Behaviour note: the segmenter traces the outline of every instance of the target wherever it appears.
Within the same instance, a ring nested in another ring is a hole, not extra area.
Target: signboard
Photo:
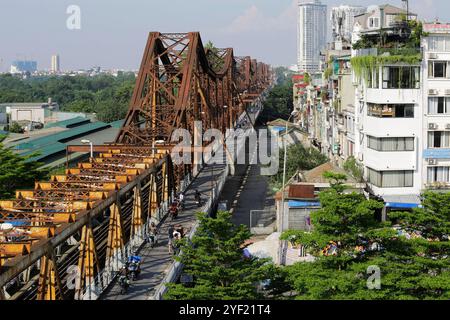
[[[429,23],[424,23],[426,24],[423,24],[423,31],[429,33],[450,33],[450,24]]]
[[[450,159],[450,149],[425,149],[423,153],[423,158],[426,159]]]

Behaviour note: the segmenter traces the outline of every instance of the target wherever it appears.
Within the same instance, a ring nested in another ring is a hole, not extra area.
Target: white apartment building
[[[416,64],[396,63],[385,63],[357,77],[353,66],[353,80],[356,84],[355,101],[355,153],[359,161],[363,165],[365,178],[372,194],[383,198],[389,208],[389,203],[404,203],[412,206],[420,203],[419,195],[425,187],[422,156],[427,137],[424,133],[424,113],[427,108],[424,99],[424,93],[426,89],[424,69],[425,60]],[[359,39],[361,33],[369,34],[382,26],[388,28],[396,24],[395,16],[406,13],[401,9],[386,5],[373,8],[356,19],[355,28],[357,35],[354,39]],[[379,56],[386,53],[380,52],[376,48],[369,50],[352,51],[352,56]],[[395,33],[396,25],[389,32]],[[410,14],[411,19],[417,16]]]
[[[423,186],[435,189],[450,189],[450,24],[431,23],[429,24],[424,24],[424,31],[430,35],[422,39],[422,46],[424,51],[423,70],[423,103],[425,107],[423,111],[424,116],[422,129],[423,143],[423,154],[421,154],[423,177],[422,175]]]
[[[327,14],[327,6],[322,4],[319,0],[317,0],[306,2],[299,0],[298,7],[298,59],[298,67],[300,71],[311,72],[320,71],[320,52],[326,48]]]

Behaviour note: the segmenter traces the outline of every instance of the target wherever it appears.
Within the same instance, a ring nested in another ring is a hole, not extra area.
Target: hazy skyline
[[[62,70],[89,68],[96,65],[105,68],[138,69],[148,33],[152,31],[169,32],[179,32],[200,31],[204,42],[211,40],[219,47],[234,47],[236,55],[250,55],[259,60],[275,65],[290,65],[296,63],[296,46],[297,0],[169,0],[163,1],[144,0],[0,0],[0,47],[1,71],[7,71],[13,60],[26,58],[38,61],[39,69],[49,69],[51,64],[51,55],[60,54]],[[419,14],[420,19],[431,21],[438,17],[443,22],[450,21],[450,2],[443,0],[419,0],[410,2],[411,11]],[[66,12],[68,5],[78,5],[81,10],[81,30],[70,30],[65,26],[69,16]],[[402,4],[401,0],[383,1],[347,1],[323,0],[329,7],[344,4],[369,5],[387,3],[398,6]]]

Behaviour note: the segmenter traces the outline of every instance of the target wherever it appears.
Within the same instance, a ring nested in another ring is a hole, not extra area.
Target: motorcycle
[[[127,264],[127,269],[129,274],[131,274],[131,277],[132,281],[138,280],[137,279],[141,270],[140,271],[140,266],[141,258],[138,256],[131,256],[133,257],[129,257]]]
[[[121,288],[120,294],[122,295],[126,294],[130,285],[130,281],[126,275],[121,275],[119,279],[119,283]]]

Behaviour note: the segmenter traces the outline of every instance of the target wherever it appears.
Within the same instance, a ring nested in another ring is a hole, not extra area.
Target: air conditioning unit
[[[428,164],[431,165],[437,165],[438,163],[437,159],[428,159]]]
[[[438,90],[434,89],[429,89],[429,95],[438,95],[439,94]]]
[[[446,89],[445,91],[445,95],[450,95],[450,89]]]
[[[446,130],[450,130],[450,123],[448,124],[446,124]]]
[[[436,130],[438,129],[438,125],[434,123],[429,123],[428,128],[430,130]]]
[[[438,57],[439,56],[435,53],[429,53],[429,54],[428,58],[431,59],[437,59]]]

